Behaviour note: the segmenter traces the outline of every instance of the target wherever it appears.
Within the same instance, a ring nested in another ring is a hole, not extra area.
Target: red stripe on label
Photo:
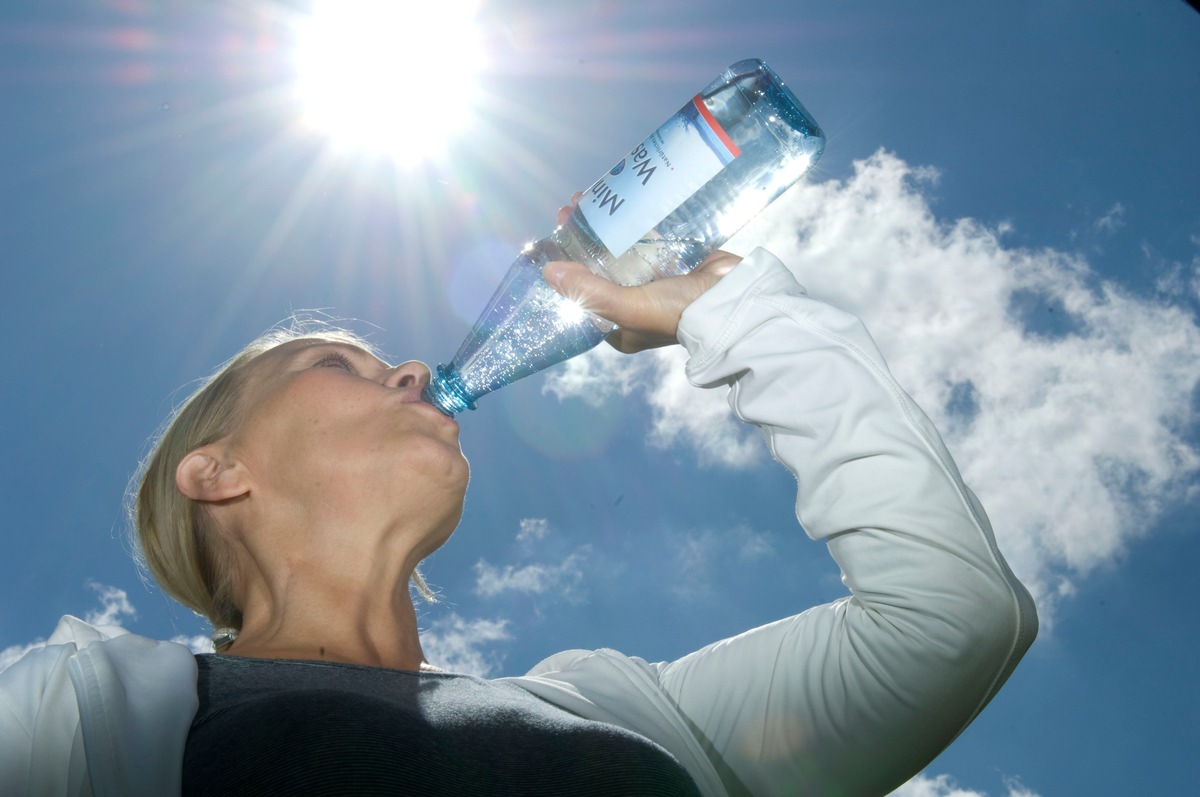
[[[717,135],[732,155],[736,158],[741,155],[741,150],[729,136],[705,105],[701,95],[698,94],[694,97],[693,102],[700,115]]]

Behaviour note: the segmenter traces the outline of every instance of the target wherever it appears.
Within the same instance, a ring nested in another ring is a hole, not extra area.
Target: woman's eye
[[[357,373],[350,359],[345,355],[339,352],[330,352],[322,357],[312,365],[315,367],[328,367],[341,368],[351,373]]]

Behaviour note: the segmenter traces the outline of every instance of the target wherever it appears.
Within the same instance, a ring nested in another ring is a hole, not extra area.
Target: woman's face
[[[460,516],[470,469],[460,449],[458,424],[419,397],[430,378],[429,368],[414,361],[391,367],[368,352],[353,345],[316,339],[301,339],[282,344],[259,356],[253,363],[240,405],[238,426],[228,441],[231,453],[250,472],[255,489],[281,510],[315,523],[403,523],[440,529],[421,545],[431,552],[451,533]]]

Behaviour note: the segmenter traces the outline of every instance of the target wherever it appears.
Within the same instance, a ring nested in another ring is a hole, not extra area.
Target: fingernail
[[[553,261],[546,264],[543,269],[543,278],[555,289],[559,288],[562,277],[566,270],[565,264],[555,261]]]

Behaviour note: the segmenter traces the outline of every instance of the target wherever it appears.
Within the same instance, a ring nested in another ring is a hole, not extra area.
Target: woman
[[[725,640],[673,662],[653,664],[609,650],[559,652],[522,677],[489,681],[435,671],[423,656],[408,584],[421,560],[448,539],[459,517],[468,474],[455,423],[418,399],[429,369],[411,361],[391,368],[347,336],[326,335],[254,345],[192,399],[162,438],[139,489],[137,525],[149,566],[163,588],[222,628],[223,654],[198,659],[183,648],[64,620],[49,643],[0,675],[0,777],[38,793],[173,793],[271,793],[883,795],[922,768],[968,724],[1004,682],[1037,633],[1033,603],[997,551],[988,522],[928,420],[896,384],[866,331],[855,318],[809,298],[782,263],[761,249],[741,261],[722,252],[688,275],[632,289],[614,286],[575,264],[549,263],[544,273],[550,284],[619,324],[617,347],[631,352],[678,339],[689,351],[688,376],[698,386],[726,388],[738,417],[761,428],[774,455],[798,478],[797,518],[811,538],[827,542],[852,596]]]

